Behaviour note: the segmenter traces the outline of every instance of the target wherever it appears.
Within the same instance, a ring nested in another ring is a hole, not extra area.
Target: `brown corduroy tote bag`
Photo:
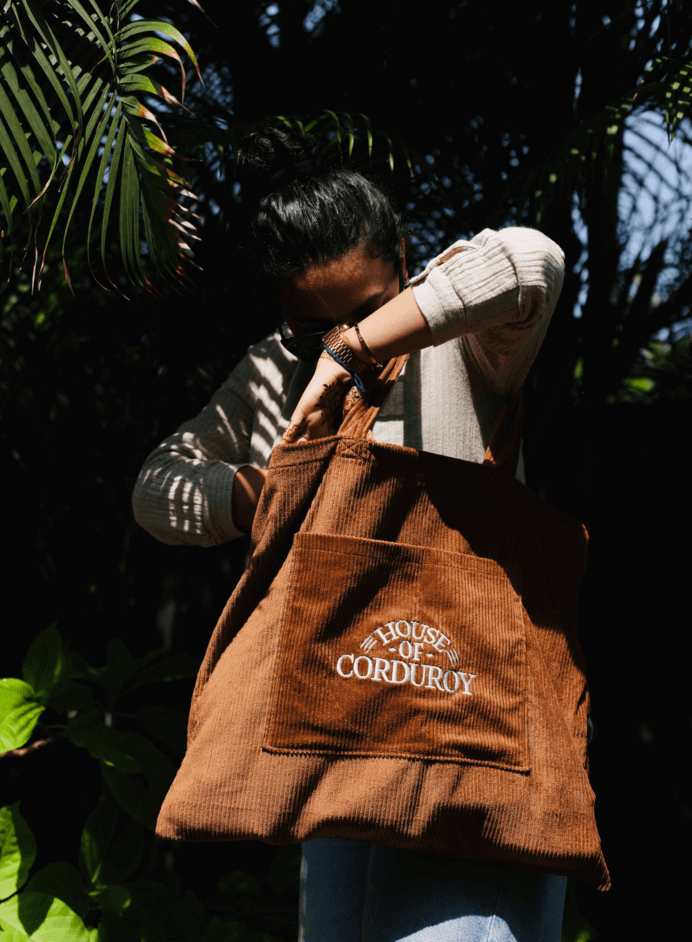
[[[586,748],[589,695],[577,629],[578,588],[586,565],[588,536],[583,525],[555,509],[514,478],[523,418],[523,388],[510,399],[481,464],[375,442],[369,430],[406,357],[388,363],[372,406],[351,397],[338,435],[274,448],[252,531],[250,562],[218,621],[198,676],[192,700],[186,755],[161,809],[156,833],[163,838],[186,841],[258,840],[288,845],[320,837],[362,839],[388,846],[494,862],[575,877],[606,891],[611,886],[596,827]]]

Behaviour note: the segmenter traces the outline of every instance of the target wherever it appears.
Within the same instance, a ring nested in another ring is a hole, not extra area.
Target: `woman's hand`
[[[338,430],[342,422],[344,400],[353,383],[353,377],[325,351],[317,362],[315,373],[300,399],[282,439],[282,444],[313,440],[335,434]]]
[[[252,525],[258,501],[267,476],[267,470],[244,464],[236,473],[234,477],[232,492],[232,512],[234,520],[237,526],[243,529],[247,529]]]

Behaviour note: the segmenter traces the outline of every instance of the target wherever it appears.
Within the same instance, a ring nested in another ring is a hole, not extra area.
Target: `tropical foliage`
[[[186,274],[184,263],[194,255],[189,242],[198,238],[194,217],[184,205],[191,195],[183,178],[172,169],[174,153],[153,112],[141,102],[146,93],[183,109],[186,73],[177,45],[189,56],[199,72],[193,50],[177,28],[165,22],[131,17],[139,0],[100,4],[93,0],[9,1],[0,14],[0,149],[3,155],[0,206],[4,217],[2,251],[12,255],[19,250],[33,258],[33,280],[39,287],[47,250],[58,226],[66,280],[70,281],[68,238],[80,198],[92,203],[87,228],[77,238],[86,243],[89,268],[93,272],[91,246],[99,231],[103,279],[119,290],[108,274],[106,256],[107,234],[113,208],[118,207],[120,248],[127,277],[135,286],[150,286],[153,271],[182,280]],[[154,67],[165,55],[180,65],[180,101],[154,77]],[[140,225],[146,240],[149,273],[141,262]]]
[[[217,881],[217,905],[210,910],[190,889],[182,894],[147,874],[146,861],[156,860],[158,840],[152,834],[161,802],[173,779],[176,762],[184,753],[185,723],[183,715],[149,703],[132,716],[121,708],[138,688],[194,677],[199,665],[186,655],[164,658],[160,649],[135,659],[117,638],[107,645],[105,665],[97,668],[71,650],[53,625],[36,636],[24,657],[22,679],[8,678],[0,681],[0,759],[51,747],[60,740],[86,752],[103,777],[100,801],[83,819],[77,859],[54,861],[36,868],[37,840],[22,814],[19,800],[0,809],[0,931],[14,942],[68,940],[78,942],[136,942],[141,939],[200,942],[281,942],[285,936],[253,931],[236,913],[261,915],[265,925],[273,921],[290,934],[295,918],[294,907],[281,906],[281,896],[287,889],[295,892],[300,851],[289,847],[273,861],[263,881],[241,870],[222,875]],[[38,723],[41,736],[25,747]],[[141,732],[116,728],[113,722],[139,728]]]
[[[207,101],[200,119],[185,107],[186,71],[179,49],[191,59],[198,79],[202,79],[196,54],[178,28],[168,22],[141,18],[135,11],[141,0],[49,0],[7,0],[0,16],[0,146],[3,159],[0,182],[0,210],[4,218],[2,253],[21,251],[33,261],[32,281],[39,287],[48,247],[57,228],[66,280],[70,283],[70,259],[75,240],[86,244],[89,269],[98,283],[92,264],[92,241],[99,241],[103,281],[120,290],[108,273],[107,248],[111,215],[117,216],[120,253],[128,282],[140,289],[156,290],[155,282],[163,277],[184,282],[194,255],[192,243],[199,240],[197,216],[187,204],[196,198],[178,171],[190,158],[184,152],[214,146],[223,172],[245,127],[227,114],[223,131],[215,120],[220,111]],[[612,163],[626,115],[656,107],[663,111],[670,140],[692,104],[692,63],[679,63],[669,56],[657,56],[629,89],[572,128],[561,148],[511,182],[502,196],[502,205],[531,206],[536,225],[540,226],[547,206],[565,189],[582,188],[585,161],[595,162],[602,140],[606,142],[606,164]],[[368,116],[344,114],[328,110],[305,118],[281,119],[335,139],[351,160],[356,134],[367,142],[368,161],[371,165],[374,132],[381,137],[390,171],[394,172],[395,152],[413,176],[412,159],[423,183],[434,187],[454,213],[453,205],[430,166],[398,136],[373,130]],[[157,66],[165,58],[179,67],[179,99],[156,78]],[[75,233],[73,221],[80,198],[92,203],[85,233]],[[173,146],[159,121],[161,102],[175,109]]]
[[[685,868],[652,868],[650,862],[683,855],[692,835],[686,635],[674,613],[685,610],[688,561],[676,547],[690,526],[684,448],[692,388],[692,267],[688,64],[692,55],[692,7],[683,0],[579,0],[563,5],[534,0],[504,8],[458,0],[430,0],[423,11],[370,0],[264,0],[225,7],[174,0],[81,4],[89,20],[113,49],[158,41],[169,47],[109,60],[80,12],[65,0],[3,0],[0,16],[0,175],[7,197],[0,205],[4,246],[0,334],[5,560],[6,605],[21,609],[8,634],[30,638],[55,619],[68,653],[49,647],[66,692],[48,691],[53,674],[22,667],[25,652],[3,647],[11,744],[30,738],[0,758],[0,806],[10,810],[25,856],[9,853],[17,899],[30,891],[63,901],[91,932],[115,918],[145,938],[175,937],[167,912],[192,892],[204,908],[203,934],[214,918],[246,923],[226,936],[295,938],[296,874],[276,850],[260,843],[174,846],[157,840],[119,800],[146,794],[149,749],[131,752],[137,736],[166,758],[166,775],[180,760],[193,677],[139,684],[137,678],[178,656],[199,664],[219,613],[244,567],[243,541],[203,550],[157,544],[132,519],[131,494],[142,460],[172,431],[203,408],[248,348],[276,326],[276,310],[256,305],[231,250],[241,192],[233,173],[237,137],[257,118],[298,121],[339,146],[345,158],[386,184],[409,211],[413,272],[455,240],[507,225],[537,226],[565,249],[566,275],[560,302],[526,385],[525,456],[528,487],[585,523],[593,542],[580,604],[580,630],[591,683],[595,735],[589,751],[596,812],[615,889],[602,897],[579,884],[570,889],[565,938],[587,938],[580,909],[606,940],[679,932],[674,906],[661,913],[660,898],[685,899]],[[103,885],[160,884],[157,927],[139,933],[135,889],[128,910],[114,913],[80,860],[81,834],[95,809],[118,809],[113,844],[141,835],[144,851],[130,850],[137,870],[101,868]],[[116,78],[141,54],[147,59],[139,73],[169,90],[181,106],[152,90],[121,88]],[[99,679],[131,663],[116,637],[137,662],[161,645],[165,651],[136,667],[114,700]],[[80,119],[71,84],[29,14],[46,21],[82,95]],[[71,882],[30,882],[46,867],[64,865],[81,875]],[[139,207],[122,183],[128,145],[139,186]],[[159,182],[181,214],[176,227],[158,200]],[[22,101],[30,101],[43,127],[40,144]],[[141,144],[145,128],[177,156]],[[82,136],[78,142],[54,81],[58,81]],[[117,742],[130,772],[107,765]],[[165,25],[127,37],[123,29],[146,21]],[[130,97],[154,116],[134,115],[118,103]],[[55,64],[51,79],[32,54],[34,47]],[[122,150],[110,203],[106,200],[117,146]],[[78,199],[75,194],[96,138],[100,140]],[[159,167],[147,175],[130,141]],[[103,83],[89,106],[90,74]],[[104,104],[84,143],[100,94]],[[37,835],[34,846],[16,815]]]

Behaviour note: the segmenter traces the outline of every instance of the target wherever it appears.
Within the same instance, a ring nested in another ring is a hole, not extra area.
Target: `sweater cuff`
[[[212,462],[205,474],[204,487],[207,505],[204,509],[204,514],[206,518],[207,528],[212,536],[215,544],[220,544],[247,535],[250,529],[244,530],[237,526],[233,517],[232,506],[233,487],[236,473],[246,463],[235,465],[231,465],[221,462]]]
[[[516,269],[501,238],[492,230],[484,230],[476,244],[461,241],[455,244],[440,258],[430,264],[418,283],[413,285],[414,296],[422,313],[429,325],[433,339],[433,346],[437,346],[461,335],[485,329],[489,326],[488,319],[496,321],[504,315],[509,320],[516,311],[519,287]]]

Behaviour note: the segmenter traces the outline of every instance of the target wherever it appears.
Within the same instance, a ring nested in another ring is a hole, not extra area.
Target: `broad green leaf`
[[[149,924],[145,923],[138,919],[135,925],[131,920],[131,914],[129,908],[126,913],[127,918],[123,918],[117,913],[110,911],[104,912],[98,924],[98,942],[148,942],[165,942],[165,937]]]
[[[215,884],[216,888],[222,892],[235,895],[261,896],[262,890],[261,882],[258,878],[251,874],[243,871],[235,871],[221,877]]]
[[[0,930],[2,931],[2,935],[0,935],[1,942],[30,942],[30,938],[23,930],[12,927],[12,926],[0,919]]]
[[[175,711],[162,706],[150,705],[139,709],[137,715],[152,736],[167,746],[182,760],[185,753],[187,742],[187,729],[188,711]]]
[[[100,870],[112,839],[119,811],[118,807],[110,793],[106,791],[95,808],[89,815],[82,830],[78,863],[80,872],[84,880],[95,885],[100,883]]]
[[[286,888],[292,888],[298,891],[300,878],[301,856],[301,850],[299,846],[293,845],[286,845],[279,849],[273,859],[266,877],[266,881],[275,893],[280,896]]]
[[[140,865],[143,853],[143,836],[141,826],[122,812],[111,793],[108,790],[87,820],[82,831],[79,864],[82,875],[96,887],[112,884],[121,884],[133,874]]]
[[[84,920],[90,908],[90,901],[78,870],[73,865],[62,862],[55,862],[45,866],[32,876],[26,887],[25,893],[35,892],[59,899]]]
[[[59,713],[65,713],[72,710],[82,713],[88,712],[93,710],[95,705],[94,696],[90,688],[74,681],[69,681],[66,687],[57,694],[52,694],[48,701],[47,706]]]
[[[62,901],[43,893],[22,892],[0,904],[0,921],[18,931],[23,932],[34,942],[92,942],[95,934],[87,928],[81,918]]]
[[[185,942],[199,942],[205,920],[205,908],[195,893],[188,889],[182,898],[177,900],[175,904],[162,915],[170,927],[179,934]]]
[[[109,642],[106,651],[106,667],[98,669],[98,675],[94,673],[97,669],[87,666],[91,677],[99,683],[106,691],[110,701],[114,700],[123,688],[139,670],[148,664],[162,653],[162,649],[156,649],[138,658],[133,658],[121,639],[115,638]]]
[[[124,913],[130,906],[131,902],[131,896],[129,890],[124,886],[116,884],[111,884],[91,891],[89,895],[94,906],[105,911],[120,914]]]
[[[36,701],[33,689],[30,685],[21,680],[13,678],[0,679],[0,753],[10,751],[21,747],[28,741],[39,718],[44,710],[44,706]]]
[[[36,842],[32,832],[19,810],[19,801],[0,809],[0,899],[4,899],[12,895],[24,886],[36,855]]]
[[[176,903],[178,896],[166,885],[160,881],[150,880],[129,881],[126,885],[131,895],[131,903],[125,915],[126,920],[139,927],[142,934],[137,936],[136,942],[140,942],[140,938],[157,942],[169,939],[171,934],[169,928],[162,915]],[[113,942],[122,942],[118,936],[113,936]],[[118,926],[112,926],[117,930]],[[178,934],[175,938],[180,939]]]
[[[168,758],[146,738],[133,733],[126,733],[129,752],[136,760],[142,771],[140,775],[128,775],[113,766],[102,765],[102,773],[106,782],[124,811],[145,828],[154,830],[160,808],[175,776],[175,768]]]
[[[179,899],[176,894],[168,885],[156,880],[143,879],[129,882],[126,885],[131,895],[133,908],[142,909],[146,908],[154,914],[159,915],[171,909]]]
[[[181,679],[193,678],[197,676],[201,665],[201,659],[190,656],[187,652],[182,652],[166,659],[158,664],[152,665],[140,671],[136,678],[137,686],[155,682],[166,682]]]
[[[108,727],[98,720],[95,713],[77,716],[69,723],[67,729],[67,735],[76,746],[86,748],[92,757],[100,761],[106,766],[113,767],[127,774],[140,772],[140,766],[132,751],[129,738],[132,734],[127,733]]]
[[[24,658],[22,669],[23,678],[32,687],[36,698],[46,699],[53,695],[58,694],[67,687],[70,679],[70,659],[64,642],[54,623],[35,637]]]

